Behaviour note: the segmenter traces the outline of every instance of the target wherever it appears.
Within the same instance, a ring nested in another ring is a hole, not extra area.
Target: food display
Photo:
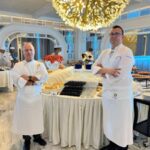
[[[84,69],[81,71],[75,71],[73,67],[69,67],[62,70],[59,70],[53,71],[50,73],[47,81],[46,84],[44,84],[42,91],[45,94],[55,95],[64,96],[71,96],[83,98],[94,98],[101,95],[102,90],[100,89],[103,87],[100,87],[98,91],[97,87],[98,85],[101,86],[101,78],[97,77],[90,72],[85,71],[85,69]]]
[[[42,90],[44,94],[45,93],[50,93],[52,91],[59,91],[62,87],[63,89],[64,83],[60,82],[58,83],[54,83],[50,85],[51,84],[46,84],[44,85]]]
[[[68,81],[69,82],[65,83],[65,86],[61,92],[60,95],[64,95],[75,96],[80,96],[83,90],[83,88],[86,83],[87,82],[77,81]]]
[[[102,80],[100,77],[94,76],[91,72],[81,71],[80,72],[74,71],[74,68],[69,67],[62,70],[60,70],[52,71],[49,75],[49,77],[46,83],[43,87],[42,92],[45,94],[55,95],[64,96],[74,96],[72,97],[77,98],[79,97],[85,99],[89,99],[93,98],[102,97]],[[147,79],[149,80],[150,79],[150,75],[144,75],[136,74],[132,74],[135,79],[140,81],[146,78]],[[134,91],[140,91],[139,89],[135,89]]]
[[[102,95],[102,83],[98,83],[98,85],[96,89],[97,93],[97,96],[101,97]]]
[[[48,73],[52,73],[54,71],[52,70],[47,70]]]

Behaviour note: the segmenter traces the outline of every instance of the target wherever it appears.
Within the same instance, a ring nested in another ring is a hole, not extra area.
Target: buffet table
[[[44,112],[45,130],[44,134],[49,140],[51,142],[55,145],[59,144],[63,147],[70,146],[68,147],[75,146],[79,150],[81,149],[81,145],[87,149],[91,146],[97,149],[103,145],[103,141],[102,122],[101,98],[94,96],[96,89],[93,87],[97,86],[99,79],[93,75],[91,71],[81,70],[83,71],[76,71],[71,67],[65,68],[67,69],[55,71],[49,74],[49,78],[46,84],[47,88],[49,84],[50,91],[49,93],[47,89],[47,94],[42,94],[44,105]],[[85,81],[86,83],[87,89],[82,92],[82,95],[79,97],[72,96],[56,95],[55,94],[56,89],[52,89],[62,84],[59,83],[64,83],[71,80],[80,81]]]
[[[50,142],[51,142],[55,145],[59,144],[63,147],[69,146],[70,147],[74,145],[75,145],[77,149],[81,149],[81,145],[82,145],[87,149],[88,149],[90,145],[97,149],[101,146],[103,145],[103,141],[102,122],[102,118],[101,99],[99,98],[93,98],[86,99],[77,97],[61,96],[52,96],[44,94],[43,95],[44,104],[45,128],[45,136],[47,136]]]
[[[4,88],[4,87],[8,88],[9,91],[13,91],[13,82],[10,75],[10,71],[8,70],[4,70],[6,71],[0,71],[0,88]]]
[[[141,72],[143,71],[136,73],[137,74],[132,74],[133,78],[138,81],[140,82],[145,81],[145,85],[146,89],[149,85],[148,86],[148,81],[150,81],[150,72]]]

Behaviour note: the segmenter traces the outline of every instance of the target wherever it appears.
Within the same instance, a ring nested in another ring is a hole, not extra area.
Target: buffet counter
[[[45,91],[42,95],[43,100],[44,104],[44,110],[45,130],[44,134],[49,140],[51,142],[55,145],[59,144],[63,147],[69,146],[70,147],[75,145],[77,149],[81,149],[82,144],[87,150],[91,146],[97,149],[103,145],[103,141],[102,122],[101,98],[96,95],[96,88],[98,84],[99,79],[93,75],[91,71],[82,70],[78,71],[73,69],[73,67],[70,67],[63,70],[58,70],[53,72],[49,74],[49,78],[45,86]],[[62,90],[64,83],[69,81],[82,81],[86,82],[84,89],[79,97],[76,96],[60,95],[60,91]]]
[[[59,144],[63,147],[69,146],[70,147],[74,145],[75,145],[77,149],[81,149],[81,145],[82,145],[87,149],[91,146],[92,146],[97,149],[101,146],[103,145],[102,119],[101,100],[100,98],[87,98],[89,99],[67,96],[51,96],[44,94],[43,93],[44,106],[45,134],[47,138],[48,136],[49,141],[53,143],[55,145]]]

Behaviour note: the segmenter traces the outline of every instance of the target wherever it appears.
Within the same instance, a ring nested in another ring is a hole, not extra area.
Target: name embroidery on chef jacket
[[[132,59],[132,57],[130,56],[125,56],[128,58]]]

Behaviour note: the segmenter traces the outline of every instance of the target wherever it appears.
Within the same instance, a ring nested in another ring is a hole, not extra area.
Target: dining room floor
[[[23,144],[23,140],[18,136],[12,136],[11,129],[11,123],[13,110],[15,102],[16,96],[16,92],[7,92],[7,90],[5,89],[0,89],[0,150],[22,150]],[[75,146],[69,147],[63,147],[63,148],[59,145],[54,145],[47,140],[47,145],[44,147],[39,146],[39,145],[32,142],[31,145],[31,150],[76,150],[76,148]],[[146,138],[143,136],[139,135],[137,139],[134,141],[134,145],[129,146],[129,150],[150,150],[150,146],[146,148],[143,146],[143,142]],[[92,147],[91,147],[88,150],[97,150]],[[84,149],[82,146],[82,150],[87,150]]]

